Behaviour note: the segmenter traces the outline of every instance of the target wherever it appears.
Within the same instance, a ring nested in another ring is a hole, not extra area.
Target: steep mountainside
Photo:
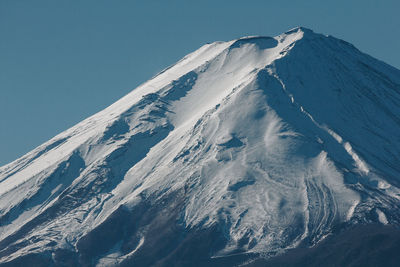
[[[365,224],[399,226],[400,219],[400,71],[361,52],[348,43],[301,27],[275,37],[247,37],[232,41],[207,44],[137,88],[116,103],[57,136],[16,161],[0,168],[0,264],[19,265],[25,263],[49,265],[124,266],[172,265],[253,264],[296,248],[316,247],[341,231]]]

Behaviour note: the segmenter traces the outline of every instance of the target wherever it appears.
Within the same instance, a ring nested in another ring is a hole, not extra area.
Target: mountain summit
[[[315,249],[351,229],[370,226],[374,229],[396,229],[400,222],[400,71],[359,51],[349,43],[302,28],[296,28],[275,37],[246,37],[227,42],[217,42],[205,45],[162,72],[107,108],[53,138],[19,159],[0,168],[0,262],[7,266],[19,265],[94,266],[179,266],[255,264],[261,259],[266,261],[297,249]]]

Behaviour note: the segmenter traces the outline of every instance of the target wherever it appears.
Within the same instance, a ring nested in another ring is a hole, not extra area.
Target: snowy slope
[[[137,88],[116,103],[57,136],[16,161],[0,168],[0,262],[36,261],[58,264],[68,258],[71,264],[106,266],[125,263],[160,264],[187,243],[195,249],[201,236],[209,243],[207,257],[215,258],[246,253],[258,253],[268,257],[300,245],[313,246],[330,234],[335,227],[363,223],[399,224],[400,184],[400,71],[362,53],[346,42],[302,28],[297,28],[275,37],[247,37],[232,41],[207,44]]]

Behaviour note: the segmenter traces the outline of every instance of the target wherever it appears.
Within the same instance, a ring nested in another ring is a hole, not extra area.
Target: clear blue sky
[[[59,0],[0,0],[0,166],[14,160],[57,134],[109,105],[161,70],[207,42],[232,39],[247,35],[276,35],[296,26],[302,26],[349,41],[365,52],[400,69],[400,0],[354,0],[340,1],[304,0],[300,1],[204,0],[200,1],[182,0],[147,1]]]

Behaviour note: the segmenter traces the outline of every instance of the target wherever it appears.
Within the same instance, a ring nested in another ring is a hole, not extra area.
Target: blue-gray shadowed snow
[[[372,246],[369,254],[385,258],[389,265],[400,257],[391,251],[400,246],[395,239],[399,234],[400,210],[400,71],[364,54],[346,42],[302,28],[297,28],[275,37],[247,37],[227,42],[217,42],[205,45],[142,85],[114,104],[59,135],[16,161],[0,168],[0,262],[6,266],[28,265],[85,266],[195,266],[300,264],[321,265],[328,259],[333,264],[364,264],[363,257],[333,257],[317,252],[324,248],[343,256],[341,240],[347,237],[354,250],[346,249],[355,255],[363,245],[363,229],[370,229],[366,242],[380,242],[379,250]],[[317,255],[311,261],[307,255]]]

